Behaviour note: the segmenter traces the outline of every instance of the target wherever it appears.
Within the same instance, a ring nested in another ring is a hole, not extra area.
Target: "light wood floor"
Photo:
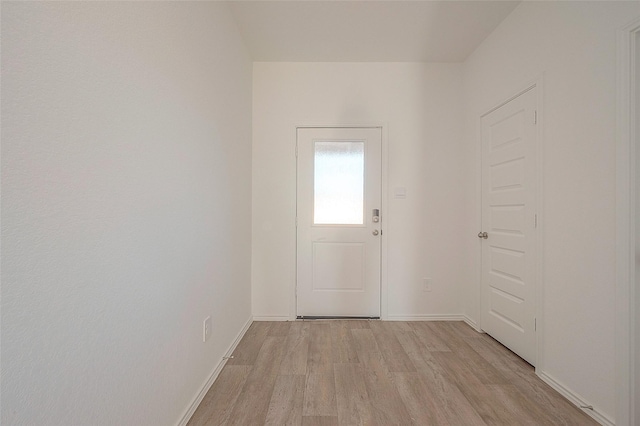
[[[391,322],[350,320],[352,321],[254,322],[191,419],[188,425],[412,425],[591,425],[595,422],[535,376],[533,368],[487,335],[477,333],[463,322]]]

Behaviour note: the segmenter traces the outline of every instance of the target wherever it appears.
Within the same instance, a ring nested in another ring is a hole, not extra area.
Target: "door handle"
[[[486,232],[479,232],[478,235],[479,238],[488,239],[488,233]]]
[[[374,236],[378,236],[379,235],[379,231],[376,229],[377,230],[373,230],[372,233]]]

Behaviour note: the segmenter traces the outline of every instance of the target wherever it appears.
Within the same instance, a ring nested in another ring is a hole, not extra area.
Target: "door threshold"
[[[296,319],[303,320],[334,320],[332,319],[341,320],[378,320],[381,318],[378,316],[297,316]]]

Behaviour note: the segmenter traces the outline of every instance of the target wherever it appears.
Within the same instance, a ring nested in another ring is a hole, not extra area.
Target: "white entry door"
[[[381,128],[298,128],[297,133],[297,313],[298,317],[333,316],[358,317],[379,317],[380,313],[381,206]]]
[[[536,345],[535,326],[536,240],[537,214],[536,209],[536,89],[532,88],[511,101],[482,117],[482,229],[480,235],[482,250],[482,329],[530,363],[535,365]]]

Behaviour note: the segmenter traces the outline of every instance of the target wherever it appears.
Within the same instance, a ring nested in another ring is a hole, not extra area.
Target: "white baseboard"
[[[455,314],[447,314],[443,315],[433,314],[428,314],[426,315],[390,315],[384,320],[391,321],[463,321],[464,319],[463,315]]]
[[[468,317],[469,316],[464,315],[463,317],[463,321],[472,328],[476,331],[480,333],[484,333],[475,321]]]
[[[254,316],[252,320],[260,322],[265,321],[290,321],[291,319],[287,316]]]
[[[188,422],[200,404],[211,387],[226,363],[226,359],[221,359],[217,364],[202,388],[187,409],[178,423],[178,426],[186,426]],[[238,334],[224,355],[226,357],[231,355],[243,337],[253,321],[253,317],[250,317]]]
[[[610,418],[597,410],[597,406],[592,409],[584,408],[581,407],[589,406],[591,405],[580,396],[572,391],[544,372],[536,370],[538,377],[553,388],[572,403],[579,408],[585,413],[602,425],[607,426],[615,426],[615,422]]]

